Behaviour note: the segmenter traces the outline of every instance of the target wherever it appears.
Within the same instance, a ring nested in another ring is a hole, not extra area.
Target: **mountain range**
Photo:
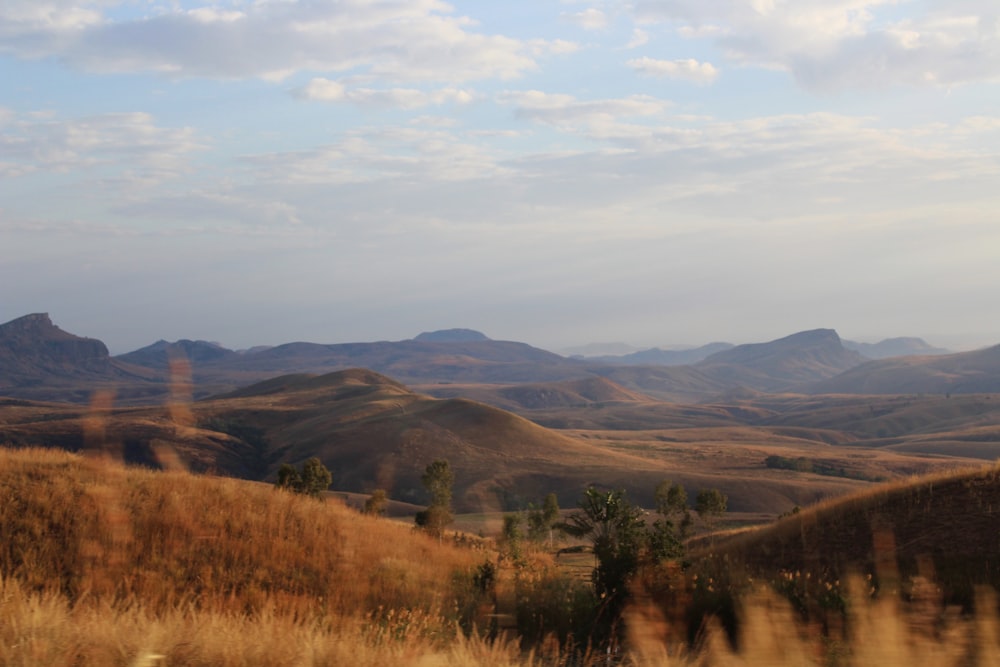
[[[948,394],[990,388],[1000,375],[1000,347],[968,353],[870,361],[845,346],[833,330],[819,328],[766,343],[732,346],[685,366],[619,365],[568,358],[518,342],[495,341],[467,329],[425,333],[413,340],[329,345],[301,342],[239,353],[206,341],[161,342],[112,358],[102,342],[63,332],[45,315],[31,315],[0,326],[0,397],[0,440],[9,445],[111,450],[116,459],[163,468],[178,460],[185,469],[261,480],[272,479],[279,465],[317,456],[335,472],[336,488],[356,493],[385,487],[397,501],[423,502],[419,473],[430,460],[447,458],[456,472],[456,507],[476,512],[519,507],[552,491],[572,499],[588,484],[630,488],[647,505],[657,482],[667,477],[695,488],[719,487],[731,497],[731,506],[745,512],[777,512],[883,479],[997,457],[1000,438],[1000,403],[985,395],[949,398]],[[893,390],[906,385],[908,396],[848,396],[849,391]],[[919,381],[933,381],[937,396],[915,397]],[[797,466],[796,472],[764,465],[767,458]],[[89,403],[96,391],[115,392],[90,406],[66,403]],[[839,392],[815,397],[814,391]]]
[[[355,367],[371,369],[412,386],[428,388],[450,384],[488,384],[521,385],[604,378],[626,389],[661,399],[685,402],[705,401],[737,391],[817,393],[955,393],[988,392],[1000,389],[1000,370],[989,350],[944,355],[917,338],[891,339],[870,347],[843,342],[833,329],[803,331],[771,342],[740,345],[718,343],[675,353],[693,361],[680,365],[670,351],[634,353],[618,364],[608,357],[597,359],[569,358],[518,342],[493,340],[476,330],[456,329],[423,333],[411,340],[328,344],[299,342],[238,352],[207,341],[163,341],[113,358],[101,341],[64,332],[45,314],[30,314],[0,326],[0,395],[43,400],[87,401],[95,387],[114,389],[120,402],[135,404],[161,401],[171,390],[171,359],[185,359],[190,369],[195,397],[217,394],[285,373],[324,373]],[[915,350],[922,354],[871,361],[859,349],[878,356],[894,350]]]

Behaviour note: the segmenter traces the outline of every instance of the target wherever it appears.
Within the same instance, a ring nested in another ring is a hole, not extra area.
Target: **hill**
[[[0,663],[24,665],[126,666],[131,665],[271,665],[348,664],[367,666],[424,662],[417,657],[452,654],[449,664],[496,664],[471,655],[456,626],[472,627],[484,597],[473,576],[486,556],[480,549],[459,548],[412,530],[409,525],[363,516],[333,499],[323,502],[251,482],[124,467],[105,458],[89,458],[53,450],[0,451]]]
[[[883,340],[877,343],[863,343],[845,340],[843,342],[844,347],[857,352],[870,359],[882,359],[900,356],[949,354],[949,350],[932,346],[920,338],[912,337],[897,337]]]
[[[515,412],[567,408],[584,408],[611,403],[646,403],[654,399],[623,387],[605,378],[592,377],[576,380],[537,384],[499,385],[493,384],[438,384],[417,386],[421,390],[438,398],[454,398],[463,397]]]
[[[297,461],[316,455],[334,471],[338,489],[366,492],[378,487],[387,489],[395,499],[419,503],[427,501],[419,479],[426,465],[437,458],[448,460],[455,474],[455,506],[462,511],[489,511],[518,507],[529,501],[539,501],[552,490],[564,498],[576,498],[590,480],[621,481],[636,467],[663,469],[661,465],[626,454],[613,452],[543,427],[508,412],[463,398],[436,399],[411,392],[403,385],[371,371],[356,369],[319,376],[294,376],[280,378],[194,405],[197,420],[218,430],[258,429],[268,452],[268,473],[275,471],[278,460]]]
[[[159,370],[167,370],[172,359],[183,359],[189,362],[196,371],[201,365],[225,360],[240,356],[237,352],[224,348],[218,344],[200,340],[196,341],[183,339],[173,342],[162,340],[143,348],[115,357],[120,361]]]
[[[729,343],[716,342],[699,347],[681,350],[653,348],[620,355],[605,355],[589,358],[589,360],[612,364],[635,365],[661,365],[670,366],[694,364],[705,359],[713,354],[730,349],[735,346]]]
[[[455,328],[455,329],[440,330],[431,332],[424,332],[412,339],[421,342],[466,342],[487,341],[491,340],[480,332],[468,329]]]
[[[0,395],[10,395],[39,400],[89,400],[95,389],[113,388],[123,384],[143,386],[135,394],[163,396],[166,392],[164,385],[154,382],[154,375],[146,369],[112,359],[104,343],[95,339],[80,337],[64,331],[53,324],[47,313],[36,313],[27,315],[0,325]]]
[[[845,349],[835,331],[827,329],[816,329],[795,334],[766,343],[740,345],[714,354],[694,366],[699,372],[727,386],[741,385],[760,391],[777,392],[791,390],[801,385],[832,377],[863,363],[867,360],[856,352]]]
[[[928,476],[901,483],[889,484],[849,497],[832,500],[783,519],[772,525],[731,535],[705,539],[693,545],[692,557],[725,562],[742,576],[779,579],[781,573],[812,572],[818,586],[846,578],[850,573],[874,575],[876,585],[890,588],[919,574],[941,585],[950,600],[971,603],[973,587],[979,583],[1000,587],[1000,565],[993,556],[1000,551],[1000,468],[996,465],[976,470]]]
[[[877,394],[963,394],[1000,392],[1000,345],[979,350],[936,356],[902,357],[870,362],[836,376],[809,386],[810,393]]]
[[[791,427],[759,429],[740,426],[739,419],[756,413],[748,407],[672,406],[653,401],[595,403],[578,413],[599,415],[611,425],[634,429],[636,423],[648,425],[651,431],[575,430],[570,422],[557,431],[491,406],[461,398],[437,399],[412,392],[403,385],[371,371],[356,369],[319,376],[303,374],[278,377],[237,391],[188,404],[172,403],[163,407],[84,409],[75,406],[14,402],[0,410],[0,442],[18,446],[53,446],[74,450],[97,449],[134,463],[156,467],[175,459],[191,470],[263,480],[273,478],[281,462],[297,464],[316,455],[333,471],[336,490],[364,493],[383,487],[393,499],[420,504],[427,501],[419,478],[427,464],[438,458],[448,459],[455,474],[455,502],[457,510],[480,512],[519,508],[552,492],[571,504],[588,484],[628,489],[633,500],[648,507],[657,484],[667,477],[692,489],[718,488],[728,495],[734,511],[773,513],[865,486],[864,480],[955,464],[952,459],[928,459],[903,452],[875,454],[830,446],[840,435]],[[836,476],[767,469],[763,459],[775,453],[839,460],[837,468],[859,472]],[[550,421],[573,420],[574,408],[551,408]],[[618,390],[608,384],[583,385],[577,391]],[[646,422],[632,421],[637,414]]]

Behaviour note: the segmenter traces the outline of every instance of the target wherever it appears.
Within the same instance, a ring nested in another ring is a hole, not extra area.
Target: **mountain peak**
[[[770,391],[784,391],[800,383],[813,382],[831,377],[864,362],[865,358],[856,352],[845,349],[837,332],[831,329],[815,329],[799,332],[770,342],[740,345],[711,355],[696,365],[701,369],[725,380],[731,384],[739,384],[761,388]]]
[[[828,329],[820,328],[818,329],[808,330],[792,334],[784,338],[773,342],[780,343],[834,343],[841,344],[841,340],[835,329]]]
[[[32,313],[0,325],[0,368],[12,376],[24,373],[30,374],[42,368],[62,368],[66,364],[73,366],[97,361],[104,362],[110,357],[107,348],[100,340],[81,337],[65,332],[54,325],[47,313]]]
[[[456,328],[451,329],[440,330],[429,332],[423,332],[414,338],[415,341],[426,342],[472,342],[487,341],[492,340],[480,332],[470,329]]]

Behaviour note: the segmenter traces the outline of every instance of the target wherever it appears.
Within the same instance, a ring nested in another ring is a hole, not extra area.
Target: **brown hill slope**
[[[428,462],[441,458],[448,460],[455,474],[455,498],[458,508],[477,511],[510,507],[529,500],[539,500],[550,490],[574,498],[588,481],[606,477],[609,469],[624,477],[629,469],[651,466],[647,460],[608,451],[549,430],[511,413],[466,399],[434,399],[411,392],[402,385],[371,371],[355,369],[316,377],[298,376],[280,378],[193,406],[200,423],[236,433],[248,427],[259,430],[268,452],[270,472],[276,469],[278,460],[297,461],[317,455],[334,471],[338,489],[365,491],[385,487],[395,499],[424,502],[424,494],[419,478]]]
[[[419,478],[427,464],[437,458],[447,458],[455,472],[455,509],[469,511],[508,509],[537,501],[554,490],[564,504],[572,504],[588,484],[629,489],[630,498],[651,507],[653,490],[665,477],[682,483],[690,489],[719,488],[730,497],[730,507],[738,511],[775,513],[864,485],[861,481],[764,468],[763,460],[777,444],[774,432],[745,433],[743,442],[733,442],[731,430],[693,429],[683,434],[672,432],[557,432],[498,409],[463,399],[439,400],[411,392],[401,384],[373,372],[355,369],[321,376],[295,375],[276,378],[227,395],[181,405],[93,410],[67,405],[36,404],[0,406],[0,443],[106,450],[135,463],[156,466],[175,457],[190,470],[270,480],[281,462],[297,463],[316,455],[334,472],[334,489],[359,493],[384,487],[394,499],[422,503],[426,500]],[[830,446],[797,436],[781,436],[782,442],[808,449]],[[727,423],[726,411],[697,410],[714,424]],[[922,467],[933,462],[911,462]]]
[[[124,467],[103,458],[90,458],[49,450],[0,451],[0,576],[18,581],[30,590],[46,590],[66,596],[72,603],[140,604],[148,614],[178,608],[218,611],[263,618],[275,614],[304,612],[318,616],[324,608],[330,621],[337,616],[363,616],[381,607],[426,610],[453,608],[463,591],[452,583],[483,557],[470,551],[448,548],[398,523],[364,517],[335,501],[322,502],[252,482]]]
[[[766,343],[742,345],[714,354],[694,365],[700,372],[728,386],[740,385],[761,391],[788,391],[798,386],[834,376],[865,362],[865,358],[856,352],[845,349],[835,331],[827,329],[819,329],[799,333]]]
[[[1000,467],[993,466],[972,471],[928,476],[905,483],[887,484],[851,497],[833,500],[783,519],[772,525],[726,537],[708,538],[694,546],[693,557],[728,563],[728,567],[755,578],[775,577],[781,573],[808,572],[831,583],[850,574],[873,573],[880,585],[892,585],[897,575],[906,578],[920,574],[938,581],[952,595],[970,601],[973,585],[985,583],[1000,587],[1000,564],[995,557],[1000,551]]]
[[[502,385],[492,384],[443,384],[421,385],[416,388],[437,398],[450,398],[465,397],[511,411],[570,408],[584,408],[607,403],[645,403],[655,400],[638,392],[627,389],[605,378],[593,377],[569,381],[535,384]]]
[[[988,393],[1000,392],[1000,345],[974,351],[936,356],[902,357],[870,362],[809,387],[810,393],[897,394],[920,394],[924,393],[947,394]]]

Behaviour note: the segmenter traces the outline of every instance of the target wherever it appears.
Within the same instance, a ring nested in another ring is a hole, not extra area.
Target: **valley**
[[[0,583],[0,618],[23,624],[18,610],[47,594],[52,626],[73,637],[50,647],[87,646],[88,655],[103,656],[108,645],[128,645],[131,656],[147,651],[106,629],[90,640],[59,610],[72,607],[90,623],[112,628],[107,609],[123,619],[131,604],[174,628],[157,645],[175,660],[225,661],[213,636],[177,645],[193,622],[223,627],[268,664],[276,664],[275,642],[250,636],[264,627],[305,638],[316,655],[336,656],[343,641],[367,648],[374,664],[394,663],[392,637],[421,654],[444,651],[460,664],[511,664],[550,641],[586,664],[598,664],[573,642],[610,646],[622,638],[616,615],[626,618],[630,651],[642,651],[644,631],[654,646],[693,644],[705,614],[719,617],[723,635],[756,618],[752,610],[737,623],[735,605],[771,605],[750,582],[766,582],[825,635],[776,636],[783,642],[827,642],[836,637],[851,578],[864,571],[877,586],[911,595],[918,577],[936,569],[941,601],[972,609],[974,585],[998,583],[996,568],[982,558],[994,550],[995,461],[1000,457],[1000,397],[994,395],[993,347],[979,352],[867,360],[828,329],[805,332],[760,345],[726,346],[684,366],[566,358],[522,343],[492,341],[470,330],[431,332],[409,341],[328,345],[297,343],[239,353],[200,341],[165,342],[112,358],[102,343],[63,332],[40,314],[0,326],[0,476],[5,476]],[[689,508],[703,490],[720,493],[727,507],[719,520],[697,514],[674,547],[682,560],[630,566],[632,594],[607,588],[622,607],[607,619],[597,585],[598,542],[562,534],[591,496],[627,509],[645,532],[662,525],[663,484],[687,488]],[[430,501],[424,475],[431,461],[448,462],[451,529],[435,538],[413,530],[414,518]],[[274,487],[280,468],[314,460],[333,473],[324,504]],[[517,527],[551,493],[560,505],[558,538],[524,543]],[[360,514],[375,491],[386,492],[385,519]],[[902,382],[913,391],[856,393],[862,387]],[[72,647],[55,662],[95,665]],[[877,602],[872,618],[909,622]],[[517,633],[521,645],[503,643],[501,630]],[[174,615],[191,600],[198,601],[182,619]]]

